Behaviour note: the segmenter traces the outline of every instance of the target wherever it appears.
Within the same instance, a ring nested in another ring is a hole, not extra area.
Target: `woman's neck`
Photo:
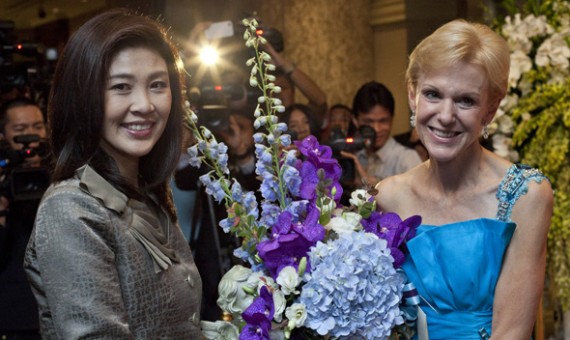
[[[128,184],[138,189],[139,187],[139,179],[138,158],[136,161],[124,159],[115,159],[121,175],[124,177]]]
[[[432,183],[436,185],[436,190],[446,193],[460,192],[464,190],[468,190],[477,184],[481,175],[484,171],[485,156],[485,152],[480,144],[476,144],[468,151],[463,153],[458,157],[450,161],[444,162],[439,162],[431,159],[427,162],[429,175],[433,179]]]

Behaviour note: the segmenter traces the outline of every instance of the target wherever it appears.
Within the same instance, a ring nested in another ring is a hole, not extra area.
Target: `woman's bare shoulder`
[[[399,207],[405,206],[405,202],[412,198],[414,194],[412,188],[413,188],[414,176],[415,171],[411,170],[403,174],[392,176],[380,181],[376,186],[377,193],[375,199],[380,210],[387,211],[396,211],[397,213]]]

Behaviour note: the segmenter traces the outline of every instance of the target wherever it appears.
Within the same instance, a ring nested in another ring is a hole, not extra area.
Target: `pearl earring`
[[[487,125],[484,125],[482,133],[484,139],[488,139],[489,135],[488,129]]]
[[[416,124],[416,117],[415,112],[412,112],[412,115],[410,117],[410,124],[412,128],[415,128]]]

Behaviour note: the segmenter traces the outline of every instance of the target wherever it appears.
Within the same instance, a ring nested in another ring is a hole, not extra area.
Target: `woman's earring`
[[[489,135],[488,129],[487,125],[484,125],[482,133],[482,135],[484,139],[488,139]]]
[[[416,124],[416,117],[415,112],[412,112],[412,115],[410,117],[410,124],[412,128],[415,128]]]

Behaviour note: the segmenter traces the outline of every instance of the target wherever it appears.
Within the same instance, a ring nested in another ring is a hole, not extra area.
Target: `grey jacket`
[[[41,330],[43,339],[200,339],[199,320],[202,284],[188,245],[177,225],[170,222],[165,213],[157,213],[144,203],[129,199],[87,165],[78,170],[74,178],[54,184],[46,192],[39,207],[34,229],[26,252],[24,266],[39,305]]]

